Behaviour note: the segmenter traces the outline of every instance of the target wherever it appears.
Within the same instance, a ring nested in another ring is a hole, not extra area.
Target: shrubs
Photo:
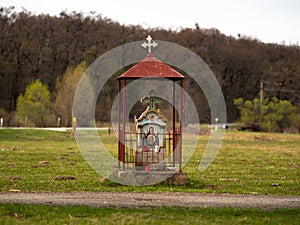
[[[299,131],[300,125],[300,116],[297,112],[297,108],[290,101],[286,100],[280,100],[275,97],[271,99],[264,99],[262,103],[258,98],[252,100],[248,100],[244,101],[244,99],[240,98],[234,100],[234,104],[236,105],[239,110],[240,114],[240,119],[244,126],[248,127],[254,130],[258,130],[272,132],[283,132],[288,130]]]
[[[50,105],[51,104],[50,99],[50,93],[47,86],[43,84],[38,80],[36,80],[27,86],[24,96],[22,93],[18,98],[17,103],[17,108],[15,118],[18,124],[22,126],[33,126],[44,127],[52,125],[50,124],[55,124],[55,119],[51,112]]]

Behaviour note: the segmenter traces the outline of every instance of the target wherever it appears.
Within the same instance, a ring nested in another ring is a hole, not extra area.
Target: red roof
[[[144,59],[118,77],[118,79],[128,79],[149,78],[153,78],[158,77],[176,80],[180,79],[184,79],[184,76],[166,64],[156,58],[150,53],[144,58]]]

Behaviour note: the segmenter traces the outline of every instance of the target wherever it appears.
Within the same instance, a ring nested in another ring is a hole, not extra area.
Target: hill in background
[[[177,31],[162,29],[145,29],[139,26],[125,26],[95,14],[86,16],[76,12],[68,13],[63,11],[59,16],[39,15],[34,15],[26,11],[17,14],[12,8],[1,8],[0,13],[0,108],[11,114],[15,111],[18,96],[25,91],[27,85],[34,79],[39,79],[48,86],[53,98],[56,79],[64,74],[68,66],[75,66],[86,60],[89,65],[98,57],[115,47],[130,42],[144,40],[149,33],[154,39],[167,41],[176,43],[189,49],[201,57],[208,65],[217,77],[226,99],[228,120],[231,122],[237,120],[238,112],[233,103],[234,99],[240,97],[248,100],[258,96],[260,83],[264,82],[264,91],[267,98],[275,97],[289,100],[300,109],[300,47],[296,45],[287,46],[283,45],[263,43],[259,40],[244,36],[238,35],[238,37],[226,36],[216,29],[203,29],[199,27],[184,29]],[[210,112],[203,95],[196,103],[200,116],[200,122],[210,122]],[[117,89],[117,82],[110,82],[106,97],[107,102],[112,102]],[[185,83],[185,87],[191,95],[197,95],[201,91],[189,78]],[[110,114],[98,107],[97,109],[102,116],[98,120],[109,120]]]

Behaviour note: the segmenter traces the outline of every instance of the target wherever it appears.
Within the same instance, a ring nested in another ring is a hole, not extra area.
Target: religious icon
[[[154,132],[154,127],[152,126],[151,125],[148,129],[148,131],[144,138],[144,139],[149,147],[152,149],[154,149],[156,145],[159,145],[159,142],[157,133]]]
[[[158,134],[155,130],[153,126],[149,126],[148,129],[148,131],[144,134],[142,140],[143,138],[143,150],[146,151],[154,150],[157,151],[157,146],[159,146],[159,141]]]

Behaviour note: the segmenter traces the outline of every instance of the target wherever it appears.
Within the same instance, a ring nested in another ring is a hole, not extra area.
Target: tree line
[[[139,26],[125,26],[104,17],[94,12],[87,14],[72,12],[62,11],[59,16],[52,16],[45,14],[35,15],[27,11],[17,13],[13,7],[2,8],[0,10],[0,113],[5,114],[8,121],[12,121],[16,110],[18,97],[25,92],[27,86],[34,80],[39,80],[48,87],[50,94],[50,100],[55,105],[59,83],[63,83],[63,76],[84,62],[86,65],[90,65],[96,58],[115,47],[130,42],[143,40],[150,33],[154,39],[173,42],[185,47],[199,55],[208,65],[217,77],[223,91],[227,106],[228,121],[236,121],[240,115],[239,109],[234,103],[234,99],[240,98],[251,100],[258,96],[260,89],[260,84],[263,83],[264,94],[267,99],[275,97],[280,100],[287,100],[297,107],[298,113],[300,108],[300,47],[296,45],[284,45],[264,43],[257,39],[241,35],[236,37],[223,35],[218,29],[204,29],[196,25],[195,29],[183,28],[177,31],[158,28],[146,29]],[[195,99],[201,122],[210,122],[210,112],[204,97],[196,98],[200,88],[189,79],[185,80],[184,86]],[[105,109],[98,106],[96,110],[100,116],[95,119],[108,123],[110,115],[108,110],[117,91],[117,82],[110,81],[103,91],[101,99],[107,103]],[[52,107],[55,114],[59,115],[59,105]]]

